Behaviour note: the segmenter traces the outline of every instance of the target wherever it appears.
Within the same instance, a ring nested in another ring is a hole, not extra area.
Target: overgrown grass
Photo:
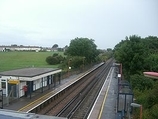
[[[58,53],[62,55],[63,55],[63,52],[0,52],[0,72],[3,71],[14,69],[22,68],[31,67],[47,67],[51,68],[49,67],[55,68],[59,66],[57,65],[48,65],[46,61],[45,62],[46,57],[53,55],[53,53]]]

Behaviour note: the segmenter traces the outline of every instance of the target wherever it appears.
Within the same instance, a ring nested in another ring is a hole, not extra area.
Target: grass
[[[21,68],[32,67],[47,67],[51,68],[49,67],[55,68],[59,66],[56,65],[48,65],[46,61],[45,62],[46,57],[50,56],[54,53],[58,53],[62,55],[63,55],[63,52],[0,52],[0,72],[3,71],[5,71],[15,69]]]

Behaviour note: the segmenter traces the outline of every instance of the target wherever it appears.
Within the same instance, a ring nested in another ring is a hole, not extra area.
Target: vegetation
[[[69,47],[67,46],[65,47],[66,51],[64,53],[65,57],[63,57],[57,54],[55,54],[46,58],[46,62],[51,65],[58,64],[60,64],[60,68],[61,68],[65,71],[67,71],[70,66],[73,69],[84,69],[84,66],[87,65],[98,62],[105,61],[112,56],[112,49],[108,49],[107,51],[102,50],[98,50],[96,44],[95,44],[93,39],[83,38],[76,38],[71,40]],[[59,45],[54,44],[53,47],[57,47]]]
[[[96,49],[97,47],[94,42],[94,40],[86,38],[76,38],[72,40],[69,46],[65,46],[66,52],[62,52],[64,51],[60,48],[58,48],[58,44],[55,44],[51,47],[53,48],[53,52],[41,51],[42,52],[24,51],[12,51],[0,52],[0,71],[12,70],[13,69],[31,67],[56,67],[61,68],[65,71],[67,71],[69,66],[71,66],[72,69],[84,69],[84,66],[89,64],[98,62],[105,61],[112,56],[112,49],[104,50],[100,50]]]
[[[96,44],[95,44],[93,39],[83,38],[76,38],[72,40],[71,39],[70,45],[66,51],[66,55],[67,54],[71,56],[80,56],[85,58],[87,62],[91,62],[95,61],[96,58],[99,54],[99,52],[98,52]]]
[[[61,63],[64,59],[64,57],[63,56],[58,54],[59,53],[55,53],[51,56],[49,56],[46,58],[46,62],[51,65],[56,65]]]
[[[55,44],[51,47],[54,48],[58,48],[58,44]]]
[[[103,50],[99,49],[98,52],[99,50],[99,56],[98,56],[101,61],[105,61],[110,58],[113,57],[113,50],[109,48],[107,50]]]
[[[140,36],[132,35],[134,36],[127,37],[115,46],[114,50],[114,54],[115,58],[117,61],[122,63],[123,67],[123,71],[125,79],[129,80],[133,88],[136,100],[136,102],[142,104],[143,106],[143,118],[146,119],[154,119],[158,118],[158,114],[155,112],[158,112],[158,81],[144,77],[143,74],[144,71],[158,71],[158,38],[154,36],[150,36],[145,38],[141,38]]]
[[[0,52],[0,71],[4,71],[14,69],[20,68],[33,67],[33,66],[36,67],[58,67],[58,65],[51,65],[47,64],[45,60],[46,58],[47,57],[54,54],[54,53],[58,53],[59,55],[63,55],[63,52]]]
[[[102,61],[101,60],[101,58],[99,56],[99,50],[97,48],[96,44],[95,44],[93,39],[83,38],[74,38],[76,39],[72,39],[70,43],[69,47],[67,47],[65,54],[67,55],[67,59],[65,63],[65,64],[70,65],[71,65],[72,68],[77,68],[84,69],[84,66],[87,65],[98,62]]]

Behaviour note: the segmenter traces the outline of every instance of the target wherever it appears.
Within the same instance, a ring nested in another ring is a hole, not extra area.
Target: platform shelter
[[[44,90],[52,88],[56,86],[56,82],[59,82],[60,84],[61,76],[61,71],[63,70],[56,68],[57,69],[51,68],[37,68],[31,67],[33,68],[27,68],[12,70],[8,71],[0,72],[0,87],[3,91],[3,95],[4,97],[8,97],[10,99],[14,98],[14,99],[22,97],[23,96],[32,98],[31,97],[33,92],[37,91],[37,90],[42,93],[43,93]]]
[[[120,82],[119,80],[118,87],[118,93],[117,104],[117,108],[118,106],[117,111],[119,112],[123,111],[123,112],[127,113],[130,107],[130,105],[133,101],[133,93],[130,85],[128,81],[126,80],[121,80]]]
[[[128,115],[130,109],[130,105],[133,101],[133,92],[129,82],[128,81],[123,79],[122,74],[122,64],[120,63],[115,63],[115,65],[116,69],[115,67],[116,78],[118,82],[118,86],[117,97],[117,112],[118,118],[123,118],[127,115]]]

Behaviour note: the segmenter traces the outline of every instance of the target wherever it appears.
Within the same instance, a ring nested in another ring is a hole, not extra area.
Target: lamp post
[[[122,81],[122,62],[120,65],[120,69],[121,79]]]
[[[69,72],[71,69],[70,65],[71,59],[69,59],[68,64],[68,78],[70,74],[69,73]]]
[[[83,57],[83,72],[84,70],[84,63],[85,57]]]
[[[134,107],[140,107],[140,119],[142,119],[142,105],[135,103],[131,103],[131,106]]]

